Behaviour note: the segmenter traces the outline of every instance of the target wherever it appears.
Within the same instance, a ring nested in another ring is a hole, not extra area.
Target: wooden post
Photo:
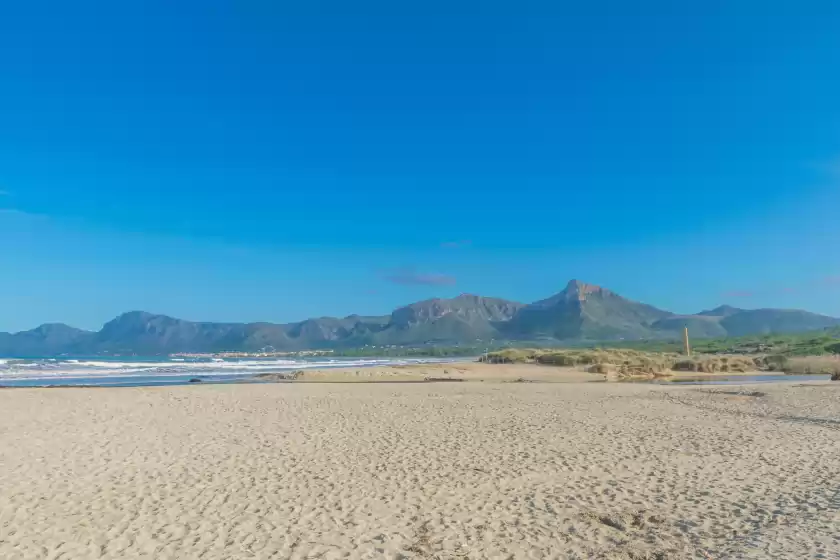
[[[691,351],[690,347],[688,330],[687,325],[684,329],[684,348],[686,356],[690,357],[691,355]]]

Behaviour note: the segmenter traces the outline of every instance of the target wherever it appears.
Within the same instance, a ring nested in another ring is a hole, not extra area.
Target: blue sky
[[[54,320],[92,329],[121,312],[138,308],[196,320],[293,321],[312,316],[381,313],[414,300],[468,292],[528,301],[551,295],[573,276],[674,311],[691,312],[718,305],[798,307],[840,316],[840,33],[840,4],[833,2],[601,2],[280,2],[244,0],[233,2],[6,2],[0,9],[0,311],[0,330],[21,330]]]

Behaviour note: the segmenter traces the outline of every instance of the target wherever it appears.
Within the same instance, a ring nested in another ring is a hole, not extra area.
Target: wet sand
[[[289,383],[106,389],[18,389],[0,393],[0,559],[255,558],[614,558],[840,558],[840,383],[780,384],[709,388],[602,383],[485,383],[349,384]]]

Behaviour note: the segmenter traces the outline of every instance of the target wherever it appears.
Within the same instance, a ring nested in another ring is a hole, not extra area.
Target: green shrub
[[[756,359],[756,363],[761,365],[761,369],[769,371],[785,371],[789,364],[789,357],[779,354],[774,354]]]
[[[536,357],[536,361],[541,364],[559,366],[575,366],[578,362],[574,355],[562,353],[552,353],[541,355]]]

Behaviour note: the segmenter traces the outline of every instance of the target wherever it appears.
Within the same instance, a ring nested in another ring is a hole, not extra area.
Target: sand
[[[543,382],[582,382],[603,380],[605,376],[586,372],[581,368],[545,366],[526,364],[486,364],[477,362],[459,361],[460,362],[416,364],[358,368],[339,368],[302,370],[295,380],[305,382],[407,382],[416,382],[430,380],[440,381],[499,382],[538,381]]]
[[[471,361],[457,361],[459,362],[380,366],[376,367],[312,369],[300,370],[294,374],[297,382],[323,382],[334,383],[365,382],[398,382],[451,381],[501,383],[516,382],[569,383],[594,382],[608,380],[606,375],[587,371],[589,366],[565,367],[521,363],[505,364],[488,364]],[[658,374],[657,378],[674,380],[687,379],[765,375],[769,372],[752,371],[748,372],[704,373],[676,371]],[[269,374],[262,379],[274,377],[278,380],[286,380],[290,372],[275,375]],[[609,381],[617,381],[618,377],[610,376]],[[778,372],[781,377],[785,374]]]
[[[489,383],[197,385],[177,387],[102,389],[13,389],[0,391],[0,559],[109,559],[430,558],[658,558],[840,558],[840,382],[801,385],[753,385],[742,395],[737,387],[707,388],[604,383]]]

